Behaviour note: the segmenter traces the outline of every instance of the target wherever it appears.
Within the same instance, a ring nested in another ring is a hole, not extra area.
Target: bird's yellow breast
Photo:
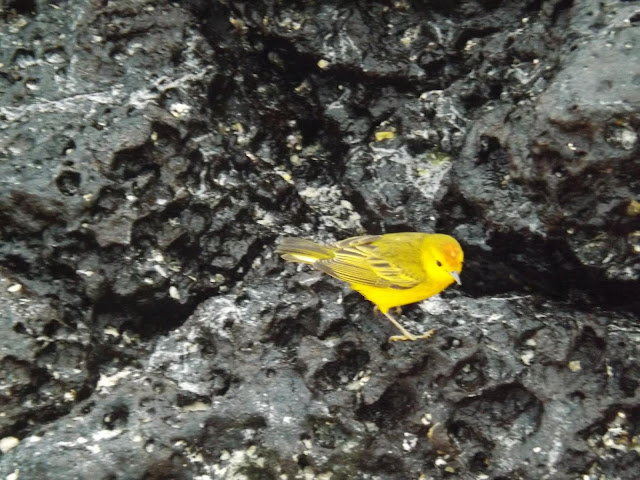
[[[421,284],[415,287],[406,289],[382,288],[356,284],[351,284],[350,287],[360,293],[379,308],[382,313],[387,313],[390,308],[402,306],[424,300],[441,292],[454,282],[453,278],[444,278]]]

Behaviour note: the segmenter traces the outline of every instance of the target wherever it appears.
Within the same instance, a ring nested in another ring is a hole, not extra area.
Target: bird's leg
[[[401,341],[413,341],[421,339],[427,339],[431,337],[435,333],[435,329],[432,329],[427,332],[417,336],[410,333],[397,321],[387,312],[382,312],[391,322],[395,326],[400,330],[403,335],[395,335],[390,337],[389,340],[390,342]]]

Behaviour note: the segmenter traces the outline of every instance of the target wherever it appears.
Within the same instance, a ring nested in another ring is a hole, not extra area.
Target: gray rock
[[[313,2],[123,2],[7,2],[0,32],[0,333],[0,478],[13,479],[278,479],[520,478],[524,479],[635,478],[640,467],[639,262],[640,242],[638,9],[633,2],[371,2],[364,4]],[[466,255],[462,285],[404,310],[401,321],[411,331],[438,330],[431,341],[388,344],[393,327],[359,295],[338,282],[278,258],[273,251],[279,237],[292,234],[328,242],[354,235],[405,230],[448,232],[460,240]]]

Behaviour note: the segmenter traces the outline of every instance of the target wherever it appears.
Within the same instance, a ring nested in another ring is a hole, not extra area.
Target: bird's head
[[[424,261],[432,263],[431,265],[425,265],[429,272],[433,272],[439,277],[448,278],[453,279],[456,283],[461,284],[460,275],[462,268],[464,257],[462,249],[457,240],[448,235],[438,234],[434,234],[429,238],[428,249],[430,255],[424,258]]]

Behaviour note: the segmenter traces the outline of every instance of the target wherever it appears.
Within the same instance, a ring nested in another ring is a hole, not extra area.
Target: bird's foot
[[[389,342],[404,341],[413,341],[432,338],[431,337],[436,333],[436,329],[432,329],[420,335],[415,335],[408,333],[401,335],[396,335],[389,337]]]
[[[401,331],[402,335],[394,335],[389,338],[389,342],[404,341],[414,341],[423,339],[427,339],[434,335],[436,331],[435,329],[432,329],[427,332],[420,335],[414,335],[409,332],[396,320],[387,312],[383,314],[391,321],[391,323],[395,326]]]

